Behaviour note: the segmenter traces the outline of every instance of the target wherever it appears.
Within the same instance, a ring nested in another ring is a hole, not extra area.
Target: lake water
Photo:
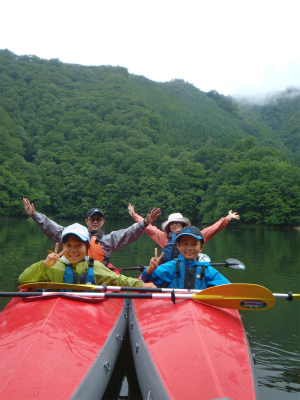
[[[266,287],[275,293],[300,292],[300,230],[293,229],[254,227],[245,226],[240,222],[234,221],[214,237],[205,245],[204,252],[211,257],[212,262],[223,262],[228,258],[240,259],[246,266],[246,271],[237,271],[229,268],[219,267],[220,271],[233,283],[249,283],[258,284]],[[300,300],[289,301],[278,299],[274,308],[264,311],[242,311],[245,329],[251,336],[250,345],[256,359],[256,371],[262,400],[300,400]],[[16,291],[18,287],[18,276],[27,267],[37,261],[45,258],[47,249],[54,250],[54,244],[40,232],[31,219],[20,219],[0,217],[0,243],[1,247],[0,258],[0,291]],[[139,240],[115,253],[111,258],[111,262],[117,267],[126,268],[141,264],[148,265],[150,259],[154,253],[155,243],[144,233]],[[120,222],[105,222],[104,231],[108,233],[113,230],[124,228],[130,225],[132,220]],[[0,298],[1,311],[10,299]],[[126,275],[138,276],[140,272],[132,271],[126,271]],[[57,221],[65,226],[75,221]]]

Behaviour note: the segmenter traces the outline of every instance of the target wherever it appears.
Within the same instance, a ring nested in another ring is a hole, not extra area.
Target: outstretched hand
[[[158,217],[160,214],[161,216],[161,212],[160,208],[153,208],[151,212],[149,213],[151,214],[147,214],[146,221],[146,223],[147,225],[154,222]]]
[[[23,198],[23,202],[25,209],[26,213],[30,216],[33,216],[35,213],[35,208],[33,203],[30,204],[29,200],[27,198]]]
[[[48,255],[46,260],[44,261],[46,266],[49,268],[55,265],[58,260],[64,253],[66,249],[63,250],[59,253],[57,253],[58,249],[58,243],[56,243],[55,250],[53,253],[49,254]]]
[[[158,267],[164,254],[163,252],[160,256],[161,257],[158,257],[157,252],[157,248],[155,248],[155,256],[151,258],[150,263],[146,271],[149,275]]]
[[[230,210],[227,216],[227,217],[229,220],[230,222],[233,218],[234,219],[240,220],[240,214],[239,216],[236,212],[232,213],[232,210]]]
[[[129,213],[133,218],[135,214],[134,205],[131,205],[129,202],[128,209]]]

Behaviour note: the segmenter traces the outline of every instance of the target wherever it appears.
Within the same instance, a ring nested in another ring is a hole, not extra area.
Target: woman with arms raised
[[[179,213],[173,213],[168,216],[168,220],[162,223],[162,230],[160,230],[156,227],[150,224],[145,228],[145,231],[163,250],[164,255],[161,261],[162,264],[178,257],[179,251],[175,243],[176,238],[182,228],[191,224],[190,220],[184,217]],[[240,220],[240,216],[235,212],[233,214],[231,209],[227,216],[222,218],[214,224],[202,230],[203,239],[205,244],[209,240],[222,229],[227,226],[232,219]],[[129,213],[136,222],[143,220],[143,217],[135,213],[134,206],[130,204],[128,206]]]

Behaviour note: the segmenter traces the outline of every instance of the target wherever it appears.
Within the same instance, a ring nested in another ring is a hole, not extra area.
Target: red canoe
[[[144,399],[167,399],[210,400],[214,399],[253,400],[259,398],[251,354],[239,313],[235,310],[216,308],[193,300],[180,300],[175,303],[163,300],[133,300],[134,305],[129,312],[129,332],[132,352],[141,391]]]
[[[101,398],[105,390],[112,373],[127,327],[127,308],[125,304],[128,300],[116,299],[102,300],[96,303],[78,301],[62,298],[49,298],[30,302],[18,298],[12,300],[0,314],[1,350],[0,375],[1,376],[0,391],[0,400],[51,399],[88,399]]]

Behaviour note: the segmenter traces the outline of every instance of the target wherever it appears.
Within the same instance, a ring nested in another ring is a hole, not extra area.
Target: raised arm
[[[240,217],[236,212],[232,213],[232,210],[230,210],[227,216],[222,218],[218,221],[212,225],[208,227],[203,229],[202,232],[204,240],[204,242],[206,242],[212,238],[212,237],[229,224],[229,222],[233,219],[237,219],[239,221]]]
[[[53,221],[43,214],[39,213],[35,211],[34,204],[30,202],[27,198],[23,198],[23,202],[25,210],[32,218],[41,231],[43,233],[54,242],[60,242],[61,238],[62,231],[64,230],[64,227],[60,225]]]
[[[23,198],[23,202],[26,213],[30,216],[33,216],[35,214],[35,210],[34,205],[35,204],[31,203],[30,202],[27,198]]]
[[[151,224],[149,224],[145,229],[145,233],[162,248],[164,248],[168,240],[167,236],[166,236],[165,232],[164,232],[160,230],[156,227]],[[141,221],[144,219],[144,218],[137,214],[134,209],[134,205],[131,205],[129,202],[128,209],[129,213],[136,222]],[[160,210],[159,208],[155,210]]]
[[[230,222],[233,218],[234,219],[240,220],[240,214],[239,216],[236,212],[232,213],[232,210],[230,210],[227,216],[227,217]]]
[[[151,224],[160,214],[160,209],[154,209],[148,214],[147,214],[146,218],[141,218],[139,222],[136,223],[125,229],[117,230],[119,231],[114,231],[107,235],[102,236],[101,241],[101,245],[107,257],[110,257],[112,253],[137,240],[142,234],[146,228],[147,224]]]

